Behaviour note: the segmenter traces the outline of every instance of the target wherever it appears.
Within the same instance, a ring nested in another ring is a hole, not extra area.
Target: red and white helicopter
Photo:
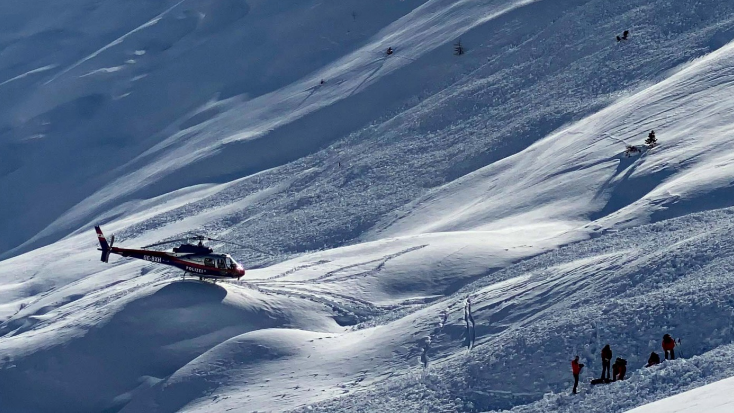
[[[99,226],[95,226],[96,231],[101,248],[97,250],[102,251],[101,262],[108,262],[110,253],[123,256],[176,267],[184,270],[184,277],[188,273],[199,276],[201,281],[205,278],[214,279],[240,279],[245,273],[245,269],[228,254],[214,253],[212,248],[204,245],[203,241],[210,241],[233,244],[265,254],[267,253],[248,246],[237,244],[231,242],[219,240],[198,235],[183,239],[170,240],[142,247],[138,249],[133,249],[114,247],[114,234],[108,242]],[[148,250],[149,248],[167,244],[175,243],[185,241],[185,243],[173,248],[172,252]],[[196,245],[188,243],[189,239],[199,241]]]

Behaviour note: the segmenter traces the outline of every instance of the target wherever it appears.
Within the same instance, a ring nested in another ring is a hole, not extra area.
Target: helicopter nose
[[[241,276],[243,276],[245,273],[245,271],[243,267],[242,266],[238,266],[237,269],[237,273]]]

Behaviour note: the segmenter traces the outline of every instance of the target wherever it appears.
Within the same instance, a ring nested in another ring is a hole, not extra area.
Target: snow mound
[[[4,394],[3,406],[11,411],[57,411],[59,404],[75,406],[75,410],[100,411],[116,406],[114,400],[131,390],[146,377],[165,378],[196,357],[226,340],[249,331],[287,326],[294,328],[303,327],[332,330],[339,326],[316,304],[286,298],[268,297],[255,291],[189,281],[168,280],[162,281],[151,280],[146,284],[120,283],[99,293],[78,294],[74,301],[56,304],[58,308],[28,306],[10,322],[3,324],[4,383],[0,390]],[[42,388],[55,397],[29,398],[27,393],[10,391],[21,381],[32,388]]]
[[[138,2],[64,0],[52,4],[0,4],[0,164],[0,395],[0,410],[119,412],[229,411],[415,411],[620,412],[733,374],[734,246],[732,143],[734,75],[734,3],[602,1],[392,0],[379,7],[360,0],[308,0],[290,3],[256,0],[201,0]],[[249,270],[242,280],[217,284],[178,280],[182,273],[155,264],[121,259],[100,264],[93,223],[117,235],[116,245],[133,247],[197,233],[277,252],[273,257],[223,243],[211,245],[238,258]],[[586,383],[601,370],[597,354],[606,342],[629,362],[629,380],[594,389]],[[679,359],[648,370],[641,367],[665,331],[683,339]],[[585,364],[581,394],[571,398],[569,360],[578,354]],[[625,158],[626,145],[638,145],[653,128],[660,145]],[[466,54],[454,56],[451,44],[461,38]],[[613,35],[629,28],[632,38],[616,43]]]

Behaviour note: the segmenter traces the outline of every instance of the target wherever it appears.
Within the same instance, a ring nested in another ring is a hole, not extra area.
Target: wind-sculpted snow
[[[436,411],[619,412],[732,375],[734,240],[732,142],[734,75],[734,2],[559,0],[389,0],[379,7],[364,1],[183,0],[135,3],[70,1],[0,5],[0,143],[0,255],[0,313],[0,411],[75,412],[279,411],[380,412]],[[152,263],[122,259],[100,263],[93,223],[116,235],[116,246],[138,247],[199,232],[274,254],[213,242],[216,251],[229,252],[248,269],[242,280],[213,284],[181,279],[182,273]],[[628,381],[590,388],[589,379],[600,374],[599,350],[605,343],[628,362]],[[665,332],[682,339],[678,359],[650,369],[641,368]],[[584,364],[580,395],[571,396],[570,361],[577,354]],[[452,55],[452,43],[460,38],[466,54]],[[659,145],[641,145],[654,128]],[[627,144],[642,148],[635,156],[624,156]],[[614,40],[625,28],[632,32],[628,41]]]
[[[178,139],[192,138],[207,123],[214,139],[205,143],[216,150],[217,142],[233,134],[233,129],[211,125],[211,119],[247,101],[285,87],[363,45],[386,26],[422,4],[425,0],[390,1],[390,7],[377,9],[362,1],[308,1],[283,7],[279,3],[257,0],[172,0],[126,3],[110,0],[57,1],[51,5],[35,0],[19,3],[3,3],[0,12],[0,98],[0,192],[15,196],[0,200],[0,253],[28,240],[81,201],[122,176],[151,162],[150,152],[155,147],[171,154],[177,147],[169,137],[184,129]],[[210,183],[216,176],[206,173],[202,182],[182,182],[163,191],[147,191],[147,198],[197,183]],[[159,174],[186,163],[178,153],[175,158],[157,164]],[[114,186],[121,193],[130,190],[125,184],[141,190],[144,180],[124,181]],[[240,117],[250,109],[240,107],[231,117]],[[302,27],[309,27],[309,36],[302,35]],[[68,235],[68,227],[54,238]],[[245,161],[237,155],[238,166]],[[92,198],[99,202],[101,194]]]
[[[95,161],[118,167],[96,178],[63,174],[77,191],[87,191],[88,198],[74,207],[67,205],[58,213],[15,198],[13,205],[30,204],[28,211],[39,211],[35,224],[59,218],[15,253],[59,238],[107,215],[104,210],[115,208],[124,215],[126,201],[153,197],[194,184],[221,183],[265,171],[242,181],[227,191],[190,207],[188,214],[262,191],[271,180],[286,185],[253,206],[231,213],[219,228],[246,223],[235,230],[242,238],[271,234],[273,244],[289,252],[337,246],[358,238],[379,222],[378,230],[404,215],[400,208],[436,187],[517,152],[566,123],[592,113],[632,89],[653,82],[682,63],[723,45],[731,36],[723,27],[732,14],[728,3],[716,5],[716,13],[658,3],[642,6],[619,2],[567,0],[560,2],[451,2],[434,0],[414,9],[419,2],[393,2],[378,19],[374,10],[343,2],[328,14],[308,14],[302,19],[325,19],[326,25],[301,23],[330,33],[307,36],[318,43],[306,46],[289,38],[259,46],[210,74],[230,79],[251,59],[266,63],[278,53],[275,67],[287,66],[290,59],[299,59],[298,71],[262,84],[253,81],[259,71],[247,73],[239,95],[217,81],[196,81],[196,92],[177,103],[151,111],[162,125],[147,134],[156,136],[135,146],[126,138],[128,150],[117,154],[94,152],[94,160],[84,160],[85,171],[94,170]],[[210,71],[205,62],[220,66],[218,53],[248,38],[230,25],[216,39],[233,35],[220,45],[213,39],[188,52],[186,46],[198,36],[211,36],[197,31],[177,43],[188,65],[180,82]],[[146,88],[176,88],[163,80],[175,67],[166,65],[135,82],[131,95],[108,105],[121,117],[121,104],[138,115],[141,101],[159,103]],[[458,59],[445,44],[461,36],[470,52]],[[157,27],[185,10],[197,10],[195,3],[182,3],[152,27]],[[632,29],[633,40],[618,45],[612,36],[623,27]],[[381,21],[404,14],[413,11],[380,32],[377,28]],[[79,202],[85,197],[66,190],[64,202]],[[350,24],[371,28],[353,39]],[[389,60],[381,53],[388,44],[399,50]],[[292,10],[284,17],[275,15],[281,27],[299,11]],[[195,125],[182,115],[193,112],[198,119],[208,119]],[[254,7],[242,20],[261,18]],[[168,60],[176,46],[155,57]],[[332,22],[348,32],[337,37]],[[14,223],[24,222],[22,214],[11,214]],[[5,191],[31,195],[12,186]],[[323,50],[312,57],[301,50]],[[17,230],[10,233],[30,235],[24,227]],[[57,192],[64,184],[58,181],[52,189]],[[101,106],[88,98],[90,108]],[[339,48],[327,40],[338,38]],[[116,131],[128,134],[129,125]],[[129,76],[124,70],[112,76]],[[148,52],[139,59],[153,58]]]
[[[656,399],[732,375],[730,343],[734,338],[729,319],[734,310],[732,268],[734,264],[734,244],[728,235],[734,225],[734,210],[722,210],[626,230],[569,246],[514,265],[469,285],[453,295],[416,313],[428,312],[438,320],[441,309],[453,303],[454,335],[450,323],[445,333],[431,338],[431,364],[423,374],[416,369],[398,378],[386,380],[376,387],[328,402],[312,405],[298,411],[486,411],[524,405],[515,409],[522,412],[561,411],[620,412]],[[601,373],[600,350],[607,343],[611,344],[615,356],[628,359],[628,381],[590,388],[588,381]],[[663,331],[682,338],[679,359],[651,369],[643,368],[651,351],[659,351]],[[460,331],[465,328],[463,317],[456,320],[465,296],[471,293],[478,340],[470,353],[456,351],[462,345]],[[570,393],[571,384],[570,361],[578,353],[586,366],[582,373],[581,394],[574,397]]]
[[[69,406],[69,411],[100,411],[111,408],[119,409],[131,399],[128,392],[134,389],[141,377],[161,378],[170,375],[180,367],[221,342],[248,331],[284,326],[313,328],[320,324],[325,331],[336,328],[336,324],[326,318],[322,319],[294,316],[293,312],[316,310],[314,314],[320,313],[319,306],[308,302],[288,304],[289,299],[263,295],[255,291],[241,289],[234,293],[215,285],[147,277],[149,282],[125,282],[103,288],[104,293],[92,293],[36,310],[33,305],[24,310],[32,313],[1,325],[5,336],[2,344],[5,363],[2,370],[3,382],[0,386],[3,411],[58,411],[59,405]],[[12,391],[20,382],[27,388],[43,388],[51,397],[31,398],[31,393]],[[285,300],[280,311],[271,311],[281,300]]]

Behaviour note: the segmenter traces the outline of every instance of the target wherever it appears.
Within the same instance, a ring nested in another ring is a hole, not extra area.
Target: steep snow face
[[[0,6],[0,165],[0,193],[9,194],[0,200],[0,253],[27,240],[81,200],[113,181],[120,192],[124,192],[118,179],[148,162],[138,160],[128,169],[118,169],[147,152],[172,135],[208,121],[236,105],[288,85],[364,45],[374,34],[421,4],[424,0],[391,1],[389,6],[379,10],[361,1],[306,1],[284,7],[283,3],[258,0],[169,0],[122,3],[115,1],[75,1],[6,3]],[[141,190],[145,183],[137,179],[126,183]],[[172,157],[179,166],[188,162],[178,154]],[[171,152],[175,147],[165,144],[157,148]],[[239,108],[239,118],[251,109]],[[212,174],[202,180],[211,182]]]
[[[687,66],[664,81],[618,101],[598,113],[548,136],[524,151],[446,185],[415,201],[409,210],[376,234],[381,236],[401,234],[480,229],[535,227],[565,221],[570,225],[579,219],[594,218],[585,228],[597,230],[625,226],[727,204],[732,201],[729,189],[734,176],[732,137],[734,133],[733,102],[729,97],[734,89],[733,79],[734,45],[731,44]],[[642,145],[647,131],[656,130],[660,145],[650,149]],[[636,145],[642,148],[641,154],[627,157],[622,154],[626,145]]]
[[[0,266],[0,410],[150,412],[252,410],[345,411],[620,411],[732,374],[732,211],[730,207],[732,82],[734,4],[663,2],[643,5],[597,0],[525,1],[389,1],[383,9],[361,1],[187,1],[123,5],[118,2],[61,2],[57,8],[35,3],[19,10],[8,4],[0,65],[0,94],[8,94],[1,133],[0,191],[20,194],[13,202],[0,200],[3,261]],[[267,258],[242,248],[214,245],[248,265],[242,281],[214,285],[178,279],[182,274],[144,262],[99,262],[92,222],[118,234],[117,245],[134,247],[197,232],[278,252]],[[629,362],[630,380],[596,389],[585,385],[599,371],[598,352],[607,342]],[[680,359],[651,369],[640,368],[665,331],[684,339]],[[577,353],[585,360],[581,396],[569,398],[569,360]],[[626,159],[625,144],[638,144],[654,128],[661,145]],[[454,57],[451,45],[460,36],[467,54]],[[632,39],[617,43],[613,36],[628,28]],[[51,48],[44,35],[60,42]]]
[[[97,47],[79,54],[54,70],[42,71],[36,99],[44,108],[72,96],[81,100],[63,107],[95,109],[88,120],[75,112],[56,116],[73,130],[63,136],[85,135],[86,139],[32,139],[42,153],[3,180],[3,192],[23,194],[3,208],[7,248],[29,241],[6,256],[44,245],[90,223],[127,214],[124,203],[160,195],[195,184],[223,183],[280,165],[210,200],[216,204],[240,198],[278,182],[285,186],[230,221],[249,223],[237,231],[244,237],[278,234],[272,245],[295,252],[346,243],[360,236],[386,214],[434,188],[523,149],[565,123],[591,113],[618,97],[618,93],[654,80],[680,64],[725,44],[732,36],[723,28],[733,12],[729,4],[717,5],[715,14],[704,6],[609,4],[599,1],[435,1],[392,1],[378,9],[361,2],[310,2],[282,8],[269,2],[190,2],[162,4],[146,18],[128,26]],[[123,70],[105,70],[81,78],[87,72],[121,65],[121,54],[146,51],[145,44],[180,32],[190,19],[198,25],[169,46],[148,51]],[[6,164],[21,162],[31,150],[21,145],[14,139],[14,153]],[[468,52],[462,57],[453,56],[450,44],[460,36]],[[632,29],[632,41],[617,44],[613,37],[622,27]],[[97,145],[99,137],[124,146],[113,151]],[[64,171],[52,186],[41,184],[51,172]],[[305,233],[294,229],[294,222],[314,222]],[[62,122],[39,120],[47,128],[62,130]],[[233,8],[239,4],[242,10],[207,11],[216,5]],[[390,59],[383,53],[388,45],[398,50]],[[122,88],[116,101],[107,88]],[[206,18],[227,20],[207,25]],[[38,119],[37,110],[23,119]],[[30,75],[22,81],[39,81]]]

